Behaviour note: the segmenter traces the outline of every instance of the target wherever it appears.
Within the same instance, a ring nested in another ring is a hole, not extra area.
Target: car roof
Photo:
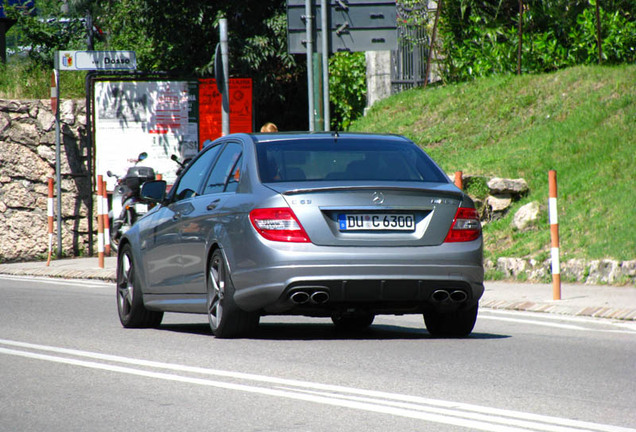
[[[305,139],[306,140],[335,140],[339,139],[354,140],[384,140],[396,142],[412,142],[404,137],[399,135],[389,134],[379,134],[356,132],[334,132],[287,132],[261,133],[246,134],[256,143],[263,143],[277,141],[277,142],[289,140]]]

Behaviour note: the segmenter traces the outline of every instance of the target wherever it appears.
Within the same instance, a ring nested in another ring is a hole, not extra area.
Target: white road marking
[[[585,431],[592,432],[636,432],[634,429],[533,414],[428,398],[287,379],[143,360],[85,351],[0,339],[0,354],[15,356],[150,378],[212,387],[353,409],[423,420],[428,422],[458,426],[474,430],[497,432],[525,432],[532,431],[565,432]],[[244,384],[188,376],[184,373],[222,377],[241,380]],[[152,368],[171,372],[158,372]],[[129,367],[120,364],[135,366]]]
[[[76,287],[91,288],[97,288],[112,287],[115,282],[110,282],[95,280],[88,280],[69,279],[32,276],[2,275],[0,275],[0,280],[9,280],[25,282],[32,281],[54,285],[72,286]],[[38,286],[33,288],[42,288]]]
[[[605,318],[601,318],[570,316],[518,311],[507,311],[486,309],[482,309],[477,320],[491,320],[512,322],[571,330],[631,334],[636,334],[636,322],[626,321],[618,321]],[[623,329],[625,330],[602,329],[597,326],[602,325]]]

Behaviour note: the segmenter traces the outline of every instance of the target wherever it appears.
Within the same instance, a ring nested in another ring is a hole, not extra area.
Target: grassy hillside
[[[559,199],[558,203],[562,260],[572,258],[632,260],[636,255],[636,65],[615,67],[577,67],[551,74],[495,77],[462,84],[411,90],[377,103],[365,117],[352,125],[351,131],[387,132],[405,135],[420,145],[449,173],[460,170],[466,175],[484,175],[526,179],[531,189],[530,194],[515,205],[505,218],[485,226],[486,257],[494,258],[502,256],[548,258],[550,239],[547,211],[549,169],[557,170]],[[520,206],[531,201],[538,201],[543,207],[542,222],[529,232],[516,232],[511,227],[512,215]]]

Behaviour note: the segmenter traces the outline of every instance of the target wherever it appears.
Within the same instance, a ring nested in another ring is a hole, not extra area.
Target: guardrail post
[[[561,287],[560,272],[559,249],[559,235],[557,211],[557,175],[555,170],[549,170],[549,212],[551,241],[551,261],[553,288],[553,300],[561,300]]]
[[[461,171],[456,171],[455,174],[454,180],[454,184],[459,188],[463,190],[463,172]]]
[[[106,182],[107,181],[103,181],[103,186],[102,190],[103,194],[102,196],[103,200],[103,210],[104,238],[104,246],[105,244],[104,250],[106,255],[110,256],[111,251],[110,242],[110,237],[109,214],[108,216],[109,210],[107,191]]]
[[[47,207],[48,229],[49,244],[48,245],[48,256],[46,266],[50,265],[52,254],[53,234],[54,212],[54,182],[53,178],[48,178],[48,190]]]
[[[98,264],[99,268],[104,268],[104,237],[103,233],[104,229],[103,204],[103,176],[98,174],[97,189],[97,201],[98,237]]]

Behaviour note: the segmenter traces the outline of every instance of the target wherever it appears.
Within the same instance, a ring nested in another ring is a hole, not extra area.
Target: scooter
[[[112,209],[109,213],[110,229],[110,242],[111,250],[116,252],[122,235],[142,216],[148,212],[148,203],[143,200],[140,195],[141,185],[145,182],[156,179],[154,168],[136,165],[147,158],[147,153],[143,151],[135,162],[135,165],[129,168],[125,176],[121,177],[114,174],[110,171],[107,171],[107,176],[117,178],[117,184],[113,192],[112,199]]]

